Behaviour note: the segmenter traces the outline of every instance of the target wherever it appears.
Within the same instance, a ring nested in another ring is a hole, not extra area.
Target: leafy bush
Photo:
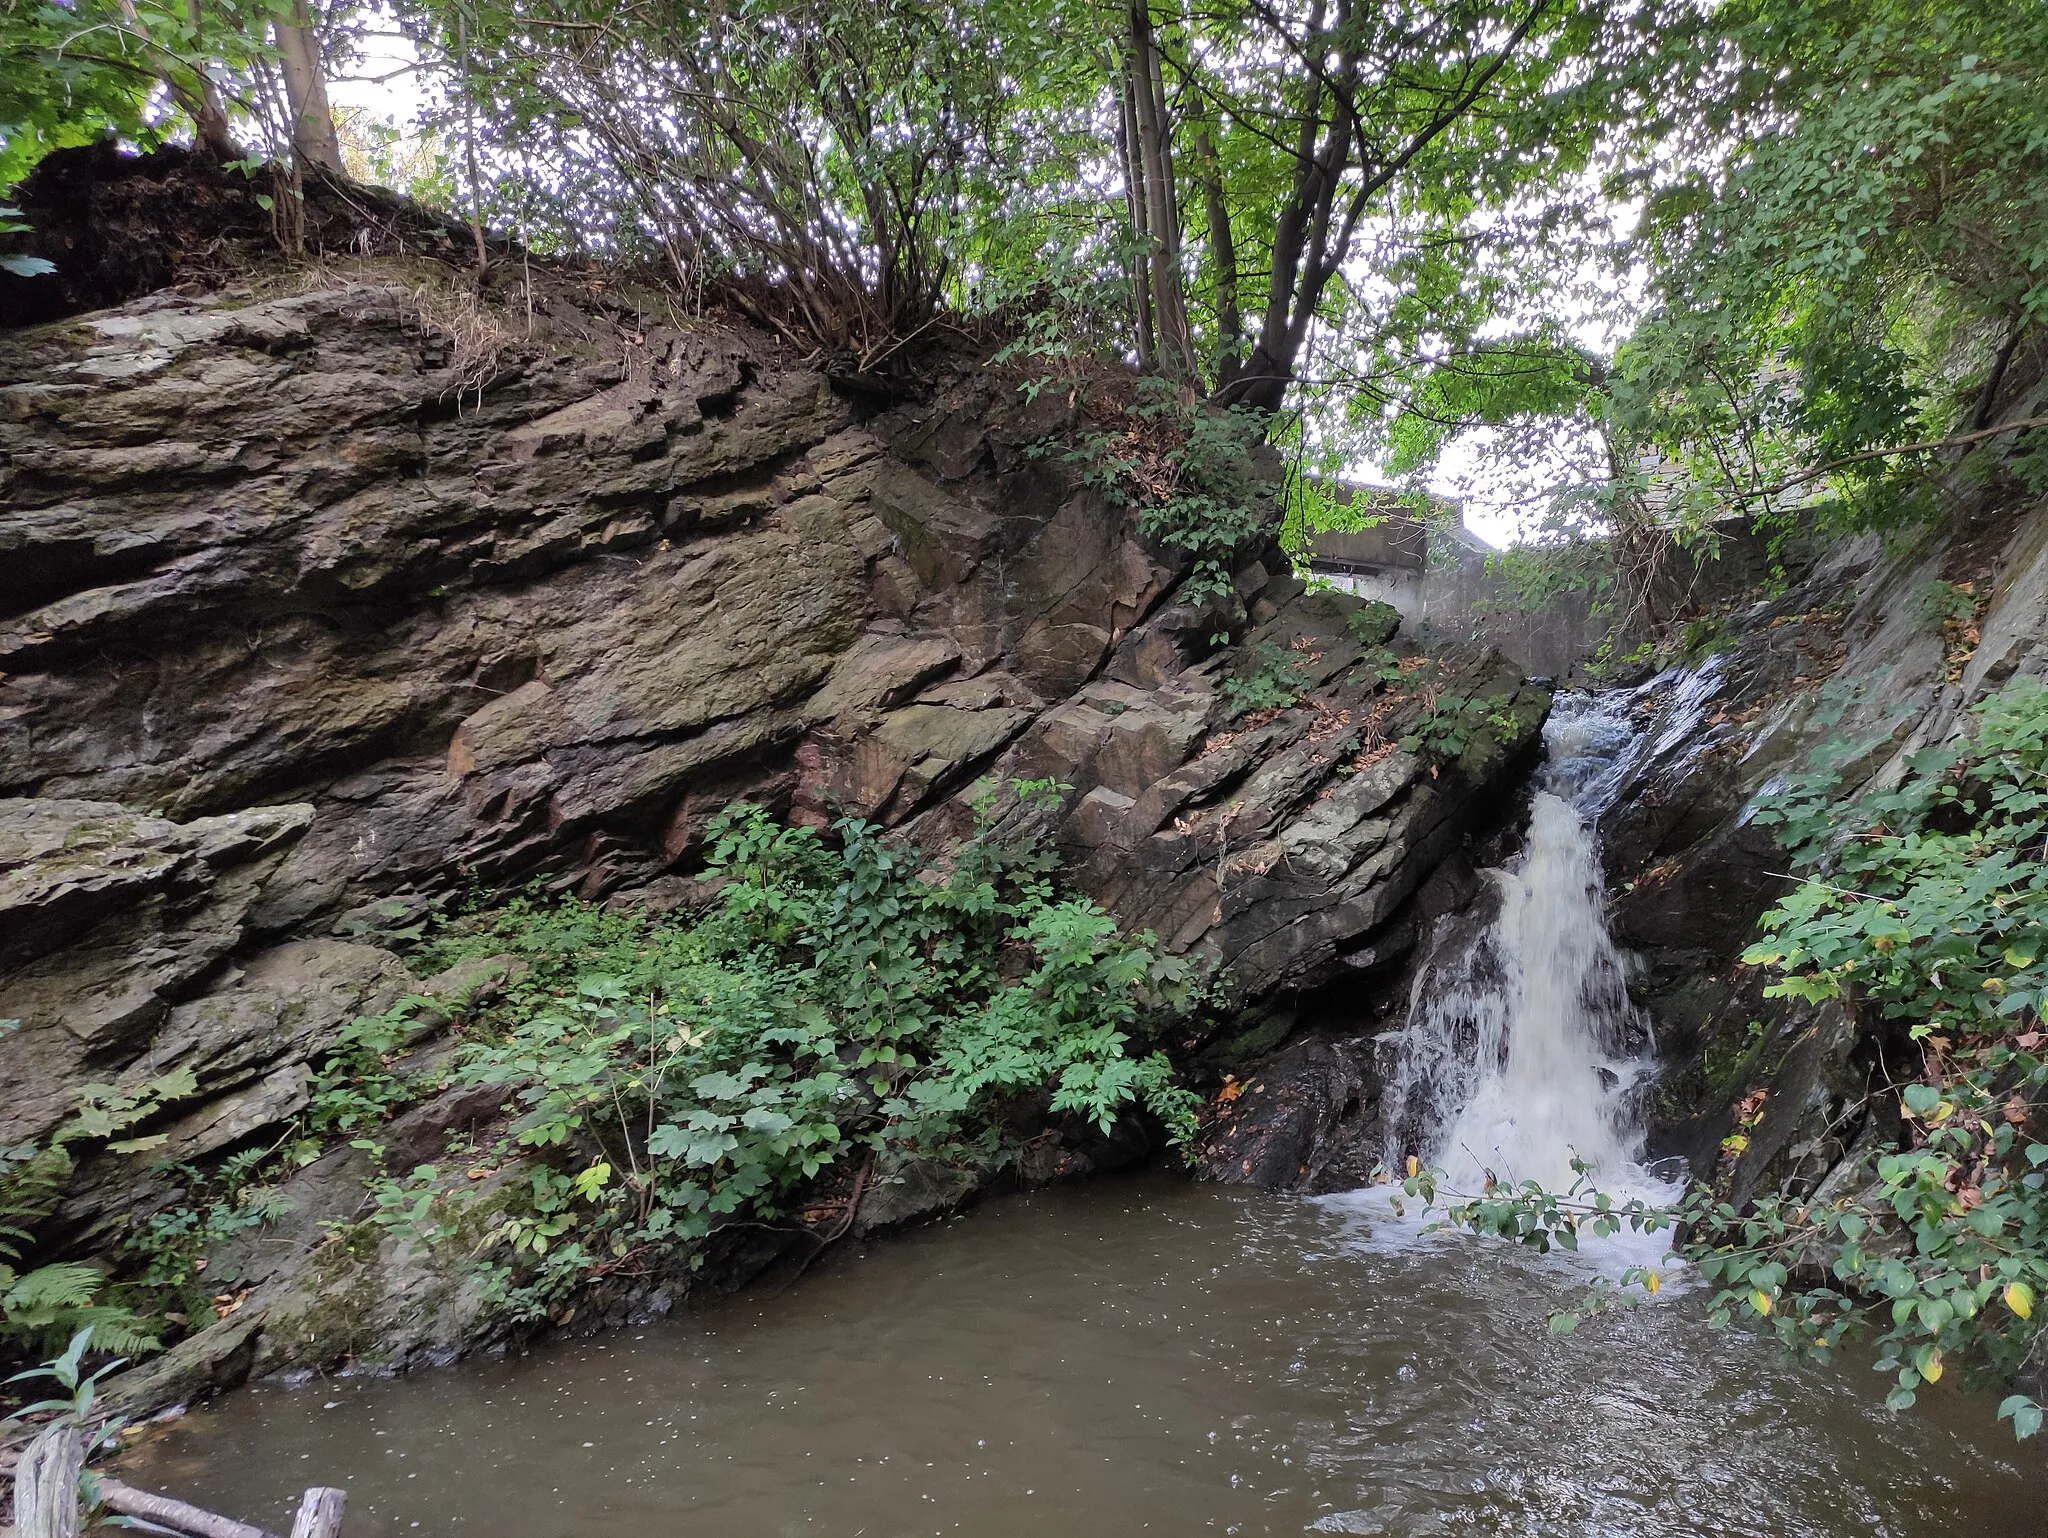
[[[1827,1347],[1853,1314],[1889,1310],[1878,1340],[1881,1366],[1898,1373],[1890,1401],[1901,1408],[1955,1356],[2010,1372],[2026,1359],[2039,1333],[2031,1318],[2034,1295],[2048,1280],[2048,1145],[2035,1136],[2036,1105],[2048,1076],[2041,1011],[2048,970],[2048,693],[2037,679],[2018,679],[1977,708],[1970,734],[1913,756],[1905,782],[1858,796],[1846,821],[1814,782],[1772,812],[1809,876],[1764,918],[1771,937],[1749,948],[1744,959],[1783,974],[1766,994],[1813,1001],[1834,1000],[1901,1026],[1919,1056],[1919,1076],[1898,1089],[1906,1145],[1877,1159],[1874,1186],[1855,1200],[1821,1212],[1786,1203],[1762,1207],[1763,1241],[1734,1249],[1718,1270],[1738,1288],[1765,1267],[1827,1269],[1832,1281],[1799,1289],[1781,1333]],[[2038,1425],[2037,1408],[2018,1423]]]
[[[1359,644],[1368,648],[1384,647],[1393,637],[1401,625],[1401,613],[1392,605],[1380,600],[1369,600],[1349,615],[1346,622],[1349,633]]]
[[[773,1221],[805,1184],[838,1162],[890,1147],[982,1165],[1004,1158],[1003,1117],[1018,1100],[1044,1094],[1049,1111],[1081,1116],[1106,1132],[1123,1113],[1142,1106],[1179,1142],[1192,1132],[1194,1097],[1176,1086],[1164,1055],[1130,1050],[1150,1013],[1184,1002],[1191,990],[1186,964],[1164,956],[1149,936],[1127,940],[1091,901],[1057,896],[1038,855],[996,845],[985,826],[954,851],[944,872],[857,818],[836,823],[837,848],[815,829],[780,826],[758,808],[738,805],[712,826],[710,868],[723,883],[715,907],[698,921],[525,904],[485,919],[455,947],[521,952],[533,968],[489,1018],[459,1077],[507,1087],[523,1108],[511,1137],[542,1161],[492,1232],[499,1302],[515,1317],[541,1314],[590,1279],[685,1250],[723,1221]]]
[[[1407,733],[1398,741],[1403,751],[1424,753],[1442,762],[1453,762],[1462,757],[1477,735],[1490,728],[1509,737],[1517,733],[1517,723],[1507,711],[1512,702],[1504,696],[1467,695],[1456,691],[1425,693],[1421,708]]]
[[[209,1172],[188,1164],[159,1163],[154,1170],[179,1181],[186,1199],[133,1225],[120,1244],[125,1256],[140,1267],[139,1275],[128,1268],[120,1293],[147,1306],[165,1324],[182,1328],[211,1323],[215,1299],[240,1278],[207,1270],[223,1244],[284,1216],[290,1205],[269,1180],[317,1156],[318,1146],[302,1139],[286,1151],[286,1143],[237,1151]]]
[[[353,1132],[388,1120],[396,1111],[418,1097],[422,1085],[401,1079],[389,1071],[388,1058],[416,1028],[415,1010],[431,1002],[416,995],[401,1000],[382,1015],[357,1017],[339,1031],[336,1046],[317,1068],[310,1084],[305,1129],[311,1140],[337,1132]]]
[[[1233,717],[1263,710],[1289,708],[1299,701],[1310,685],[1306,659],[1268,640],[1251,647],[1243,670],[1224,676],[1218,684]]]

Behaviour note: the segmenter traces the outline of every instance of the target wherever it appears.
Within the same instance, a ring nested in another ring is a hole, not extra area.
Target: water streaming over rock
[[[1406,1027],[1393,1035],[1385,1153],[1392,1168],[1412,1155],[1443,1170],[1451,1192],[1475,1193],[1489,1174],[1502,1181],[1536,1180],[1559,1191],[1574,1184],[1578,1160],[1604,1188],[1640,1186],[1637,1094],[1651,1075],[1646,1024],[1628,998],[1622,961],[1606,929],[1594,821],[1613,795],[1632,742],[1627,694],[1561,696],[1546,731],[1544,764],[1533,796],[1525,850],[1510,869],[1487,872],[1490,887],[1474,910],[1440,924],[1429,959],[1416,978]]]

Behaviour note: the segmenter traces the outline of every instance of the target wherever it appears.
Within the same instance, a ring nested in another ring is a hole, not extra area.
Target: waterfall
[[[1398,1170],[1410,1155],[1442,1169],[1450,1192],[1475,1195],[1489,1174],[1503,1182],[1535,1180],[1562,1192],[1578,1179],[1572,1160],[1582,1160],[1603,1189],[1641,1186],[1637,1100],[1650,1075],[1647,1026],[1627,996],[1622,961],[1606,929],[1594,822],[1613,796],[1633,734],[1626,711],[1629,696],[1562,696],[1545,731],[1545,762],[1534,793],[1525,850],[1511,868],[1486,872],[1490,889],[1473,913],[1440,922],[1430,955],[1416,976],[1406,1026],[1385,1040],[1394,1053],[1386,1105],[1387,1166]]]

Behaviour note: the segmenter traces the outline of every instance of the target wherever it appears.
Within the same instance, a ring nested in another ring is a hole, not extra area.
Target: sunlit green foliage
[[[1928,475],[1969,453],[1968,473],[2045,484],[2040,431],[1995,432],[1971,445],[1943,441],[2021,419],[2039,364],[2048,275],[2048,17],[2028,0],[1911,0],[1852,6],[1743,0],[1679,17],[1649,68],[1671,86],[1661,109],[1610,142],[1607,195],[1642,200],[1639,228],[1610,254],[1647,280],[1642,319],[1606,360],[1554,345],[1510,382],[1432,381],[1394,438],[1421,463],[1446,439],[1445,420],[1505,424],[1501,453],[1527,457],[1545,436],[1578,442],[1585,469],[1554,484],[1547,500],[1549,538],[1563,549],[1562,580],[1577,586],[1594,575],[1573,545],[1593,534],[1616,534],[1622,566],[1654,557],[1665,539],[1709,539],[1715,520],[1735,516],[1778,532],[1804,527],[1891,526],[1936,514]]]
[[[1688,516],[1701,517],[1737,499],[1749,512],[1790,517],[1806,485],[1773,490],[1814,465],[1990,424],[2002,349],[2048,316],[2048,14],[2028,0],[1963,5],[1913,0],[1851,8],[1746,0],[1714,12],[1718,64],[1702,68],[1699,116],[1666,169],[1646,168],[1643,245],[1655,265],[1657,308],[1619,358],[1609,397],[1617,426],[1678,462],[1666,492]],[[1844,464],[1828,484],[1845,497],[1926,462],[1920,455]],[[2013,453],[2012,439],[1986,450],[1994,458]]]
[[[111,134],[130,144],[149,148],[175,133],[189,133],[193,116],[209,96],[246,129],[258,126],[254,149],[280,145],[285,112],[268,29],[275,18],[290,16],[288,0],[58,0],[8,0],[0,5],[0,191],[12,186],[51,149],[87,144]]]

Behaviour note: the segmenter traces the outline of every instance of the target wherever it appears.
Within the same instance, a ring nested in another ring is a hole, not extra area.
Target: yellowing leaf
[[[1941,1354],[1937,1351],[1930,1354],[1920,1370],[1922,1376],[1929,1384],[1938,1381],[1942,1374],[1943,1368]]]
[[[1760,1315],[1768,1316],[1772,1313],[1773,1301],[1770,1295],[1761,1289],[1752,1291],[1749,1301]]]
[[[1419,1162],[1417,1156],[1409,1155],[1406,1164],[1406,1174],[1412,1178],[1418,1174]]]
[[[1657,1272],[1652,1271],[1647,1274],[1644,1281],[1645,1291],[1654,1296],[1659,1292],[1661,1285],[1661,1278]]]
[[[2024,1320],[2030,1318],[2034,1303],[2034,1295],[2030,1286],[2023,1282],[2016,1281],[2009,1284],[2004,1290],[2003,1297],[2007,1306],[2015,1315]]]

